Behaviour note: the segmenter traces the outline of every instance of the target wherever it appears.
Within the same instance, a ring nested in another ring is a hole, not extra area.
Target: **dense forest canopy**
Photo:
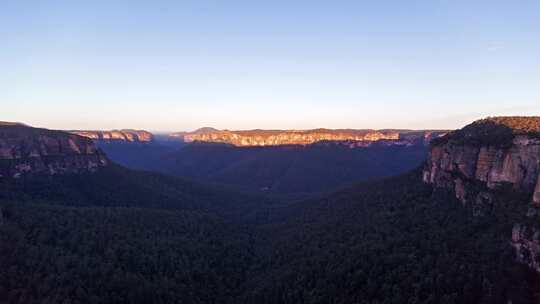
[[[519,193],[509,186],[497,189],[484,216],[474,216],[473,205],[464,205],[455,198],[455,194],[423,183],[420,168],[399,176],[373,181],[367,181],[330,193],[320,193],[306,200],[284,200],[277,196],[255,194],[150,172],[131,170],[115,164],[109,164],[93,172],[60,175],[32,174],[0,179],[0,303],[334,303],[538,303],[540,299],[540,280],[538,274],[525,265],[516,263],[515,252],[509,244],[512,227],[531,210],[528,193]],[[440,140],[465,140],[477,145],[479,137],[495,145],[506,139],[508,125],[522,123],[524,128],[509,134],[529,134],[533,128],[521,118],[507,121],[488,120],[477,122]]]
[[[501,200],[493,217],[476,218],[448,193],[433,193],[430,187],[422,184],[417,171],[400,177],[362,184],[321,198],[289,205],[259,206],[248,222],[231,217],[222,217],[219,209],[196,208],[186,205],[178,209],[143,202],[157,197],[147,196],[133,202],[145,207],[100,204],[92,207],[83,197],[74,196],[67,181],[58,182],[54,187],[67,189],[65,193],[52,199],[36,196],[23,199],[3,199],[0,250],[0,300],[9,303],[57,303],[60,299],[66,303],[385,303],[504,303],[510,298],[516,303],[527,303],[535,299],[536,276],[513,261],[513,254],[507,243],[512,217],[527,206],[510,193]],[[71,200],[79,197],[85,206],[73,206]]]

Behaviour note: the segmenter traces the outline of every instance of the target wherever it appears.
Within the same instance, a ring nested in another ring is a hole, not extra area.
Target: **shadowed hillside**
[[[525,242],[529,236],[525,230],[515,234],[513,227],[531,208],[529,194],[507,187],[493,188],[489,212],[478,214],[475,205],[461,202],[452,190],[423,183],[421,168],[396,177],[359,183],[336,192],[297,202],[277,202],[270,199],[155,173],[129,170],[113,163],[90,171],[55,174],[42,172],[2,178],[0,184],[0,270],[0,303],[56,303],[60,301],[79,303],[344,303],[537,303],[540,298],[539,275],[522,260],[516,258],[516,251],[510,242]],[[535,215],[530,215],[526,224],[535,225]],[[54,133],[62,138],[66,133]]]

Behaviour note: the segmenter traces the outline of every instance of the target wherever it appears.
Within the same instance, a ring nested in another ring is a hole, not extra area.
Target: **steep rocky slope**
[[[433,142],[429,156],[423,172],[424,182],[440,187],[452,189],[458,199],[466,205],[472,207],[474,215],[484,215],[491,211],[499,198],[496,194],[506,190],[526,197],[524,205],[528,210],[515,225],[512,234],[512,243],[515,248],[519,260],[540,272],[540,223],[538,219],[540,200],[540,117],[498,117],[477,121],[460,130],[451,133]]]
[[[0,123],[0,178],[18,178],[28,174],[46,174],[51,175],[58,174],[94,171],[108,164],[106,156],[98,149],[94,145],[90,139],[65,132],[34,128],[19,124],[9,123]]]
[[[422,182],[421,169],[399,177],[361,183],[334,193],[315,196],[304,202],[274,202],[272,196],[246,195],[163,175],[130,170],[111,164],[92,174],[75,174],[50,177],[0,178],[0,270],[0,299],[1,303],[77,302],[154,303],[366,303],[538,303],[540,286],[537,276],[525,266],[514,263],[512,248],[508,245],[514,217],[507,217],[519,202],[514,198],[507,200],[497,192],[471,180],[469,184],[493,195],[493,199],[506,201],[508,209],[501,209],[492,216],[474,217],[447,191],[436,191]],[[534,215],[518,222],[512,236],[524,262],[534,266],[529,257],[535,242],[528,229],[538,220]],[[374,148],[392,149],[388,155],[396,160],[395,150],[408,147],[386,145],[368,147],[375,157],[382,154]],[[290,146],[240,148],[222,144],[233,151],[252,150],[292,149]],[[323,142],[311,148],[324,148],[333,144],[348,152],[357,150],[337,143]],[[525,192],[522,206],[527,207],[532,194]],[[338,156],[329,159],[341,160],[349,167],[351,162]],[[526,209],[520,208],[517,213],[525,215]],[[62,132],[51,132],[59,136],[67,136]],[[296,150],[309,148],[295,145]],[[266,162],[264,168],[274,167]]]
[[[319,129],[317,130],[298,131],[294,130],[281,131],[265,130],[241,131],[222,131],[198,134],[189,134],[184,137],[186,142],[198,141],[219,142],[232,144],[238,146],[257,146],[280,145],[305,145],[324,140],[345,140],[368,141],[372,141],[384,139],[398,139],[400,135],[396,132],[362,131],[352,130],[333,130]]]
[[[433,142],[428,161],[423,174],[424,181],[435,185],[454,189],[456,195],[462,202],[466,203],[479,197],[474,195],[479,193],[470,193],[470,184],[481,184],[487,189],[496,189],[506,184],[511,185],[515,190],[531,194],[531,200],[536,203],[540,203],[539,183],[540,165],[540,119],[527,117],[516,118],[512,117],[492,118],[478,121]],[[531,122],[538,124],[538,129],[519,127],[518,122],[522,122],[522,125],[530,126]]]
[[[415,140],[419,138],[429,138],[434,134],[438,135],[440,132],[421,131],[417,132],[410,131],[390,130],[381,130],[327,129],[299,130],[248,130],[240,131],[218,130],[211,128],[204,128],[193,132],[187,133],[175,133],[170,135],[173,137],[181,137],[187,142],[193,142],[197,141],[204,142],[225,143],[237,146],[265,146],[288,145],[307,145],[323,141],[347,141],[362,142],[365,144],[372,142],[384,140],[391,141]]]
[[[150,142],[154,140],[153,134],[147,131],[141,130],[121,129],[123,130],[101,131],[94,131],[80,130],[68,131],[71,133],[99,141],[115,141],[138,142]]]

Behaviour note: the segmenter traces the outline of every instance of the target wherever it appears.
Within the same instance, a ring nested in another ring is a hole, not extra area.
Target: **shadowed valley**
[[[55,303],[59,300],[80,303],[506,303],[535,303],[539,300],[540,285],[536,261],[538,215],[535,188],[540,173],[538,167],[522,165],[537,163],[537,120],[524,117],[480,121],[435,140],[430,147],[419,145],[418,156],[410,165],[413,170],[396,176],[361,182],[303,200],[280,200],[259,190],[253,192],[145,171],[129,169],[115,163],[89,139],[68,133],[21,126],[0,126],[2,173],[0,182],[0,300],[9,303]],[[386,158],[417,146],[387,145],[384,141],[353,149],[350,142],[321,142],[304,147],[233,147],[218,144],[218,149],[258,149],[278,154],[274,161],[285,158],[290,149],[307,157],[319,149],[363,150],[347,161],[367,156]],[[166,151],[173,155],[189,148],[210,147],[216,149],[215,144],[193,143]],[[511,131],[506,139],[478,140],[502,129]],[[477,161],[484,146],[495,151],[489,159]],[[514,120],[529,126],[525,131],[515,126]],[[324,157],[344,157],[333,150]],[[261,160],[272,159],[271,155],[258,152]],[[101,161],[98,166],[90,165],[97,155]]]

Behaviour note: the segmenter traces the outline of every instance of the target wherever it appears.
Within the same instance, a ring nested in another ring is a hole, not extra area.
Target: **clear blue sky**
[[[79,129],[142,128],[152,130],[188,130],[203,126],[236,129],[263,128],[457,128],[474,119],[489,115],[540,115],[540,1],[484,1],[480,0],[378,1],[136,1],[41,1],[0,1],[0,120],[17,121],[50,128]]]

